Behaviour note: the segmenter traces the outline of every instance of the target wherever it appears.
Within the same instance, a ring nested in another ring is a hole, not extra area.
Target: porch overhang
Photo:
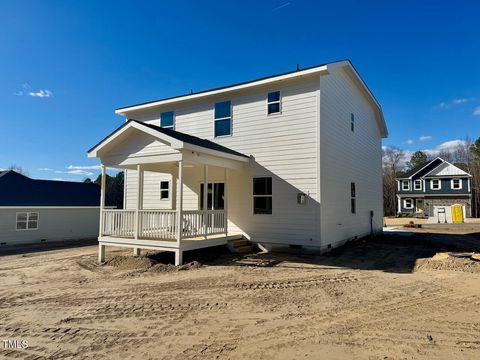
[[[241,168],[244,164],[249,162],[250,157],[208,140],[192,136],[187,134],[134,120],[129,120],[124,124],[102,140],[88,151],[88,157],[100,159],[103,165],[116,168],[135,169],[137,165],[143,165],[146,171],[149,166],[162,164],[167,166],[182,160],[187,163],[193,163],[217,166],[234,169]]]

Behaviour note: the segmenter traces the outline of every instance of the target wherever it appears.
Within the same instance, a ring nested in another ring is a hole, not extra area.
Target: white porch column
[[[224,207],[225,225],[225,235],[228,236],[228,168],[225,168],[224,171]]]
[[[102,237],[103,233],[103,229],[104,215],[103,213],[105,204],[105,195],[106,173],[106,168],[102,163],[101,168],[102,169],[101,176],[101,183],[100,204],[99,208],[100,212],[99,227],[99,237]],[[105,261],[105,245],[99,243],[98,254],[98,262],[101,263]]]
[[[178,187],[177,191],[179,192],[177,199],[178,199],[177,206],[177,232],[176,236],[178,251],[181,259],[181,251],[180,249],[183,232],[183,160],[178,160]]]
[[[137,165],[137,200],[135,216],[135,231],[134,238],[137,240],[139,236],[140,232],[140,212],[139,212],[143,207],[143,171],[141,167],[141,165]]]
[[[203,207],[204,227],[204,238],[207,239],[208,231],[208,220],[207,216],[208,204],[208,165],[204,165],[204,184],[203,201],[204,209]],[[212,191],[212,195],[213,197],[213,193]],[[212,190],[213,192],[213,187]]]
[[[101,168],[101,185],[100,202],[99,209],[100,209],[99,230],[99,236],[100,238],[103,234],[103,226],[104,218],[103,214],[105,203],[105,194],[106,174],[106,167],[102,163]]]

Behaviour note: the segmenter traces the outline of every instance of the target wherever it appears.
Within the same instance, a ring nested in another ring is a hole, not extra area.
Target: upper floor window
[[[258,177],[253,179],[253,209],[254,214],[272,214],[272,177]]]
[[[39,216],[38,212],[18,212],[20,213],[16,213],[16,230],[34,230],[38,229],[38,224]]]
[[[169,198],[169,181],[161,181],[160,184],[160,199],[163,200],[168,200]]]
[[[451,182],[451,188],[457,190],[463,189],[462,188],[462,183],[461,179],[452,179]]]
[[[275,91],[273,92],[269,92],[267,98],[267,113],[270,114],[280,113],[281,111],[281,96],[280,91]]]
[[[415,180],[414,183],[414,190],[422,190],[422,180]]]
[[[172,111],[168,111],[170,112],[162,112],[161,114],[160,123],[161,127],[165,128],[174,129],[174,112]]]
[[[402,183],[402,189],[403,191],[407,191],[410,190],[410,182],[407,180],[403,180]]]
[[[439,179],[432,179],[431,182],[431,189],[434,190],[440,190],[441,188],[441,183]]]
[[[351,131],[354,132],[355,124],[355,117],[353,113],[351,113]]]
[[[232,134],[232,128],[231,105],[231,101],[220,102],[215,104],[214,115],[214,133],[215,137],[230,135]]]

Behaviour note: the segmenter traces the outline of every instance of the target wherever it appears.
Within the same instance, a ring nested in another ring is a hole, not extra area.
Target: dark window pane
[[[28,229],[36,229],[37,227],[37,221],[29,221],[28,224]]]
[[[27,219],[27,213],[18,213],[17,216],[17,221],[26,221]]]
[[[161,189],[166,190],[164,189],[168,190],[169,188],[169,182],[167,181],[161,181],[160,186]]]
[[[352,112],[351,114],[351,122],[353,123],[355,120],[354,114]]]
[[[354,214],[356,213],[356,201],[353,197],[351,200],[351,213]]]
[[[17,222],[16,227],[19,230],[23,230],[27,228],[27,223],[22,221],[23,222]]]
[[[212,208],[212,183],[209,183],[208,185],[207,198],[207,210],[211,210]],[[204,192],[204,183],[200,184],[200,209],[203,210],[204,208],[203,202]]]
[[[215,134],[216,138],[218,136],[230,135],[231,133],[231,120],[229,119],[225,119],[227,120],[219,120],[215,121]]]
[[[355,197],[356,196],[356,192],[355,183],[352,182],[351,185],[351,197]]]
[[[280,111],[280,104],[278,103],[274,103],[272,104],[268,104],[268,114],[277,113],[281,112]]]
[[[168,112],[165,112],[161,113],[161,127],[172,127],[174,124],[174,112],[172,111]]]
[[[34,212],[30,212],[32,213],[29,213],[28,219],[31,220],[38,220],[38,213]]]
[[[232,116],[231,115],[231,101],[227,101],[223,102],[217,103],[215,105],[215,119],[223,118]]]
[[[269,197],[254,197],[254,214],[272,214],[272,197],[268,196]]]
[[[256,195],[272,195],[272,178],[270,177],[264,177],[260,178],[254,178],[253,181],[253,194]]]
[[[268,102],[280,101],[280,91],[274,91],[276,92],[272,92],[268,93]]]
[[[214,186],[213,210],[223,210],[224,208],[224,183],[215,183]]]

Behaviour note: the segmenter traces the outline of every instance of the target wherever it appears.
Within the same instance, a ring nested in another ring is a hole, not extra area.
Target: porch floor
[[[186,239],[182,239],[179,248],[175,239],[161,239],[143,238],[135,239],[130,237],[112,236],[103,236],[98,239],[100,245],[147,249],[157,250],[172,251],[179,249],[185,251],[210,247],[222,245],[226,245],[228,241],[240,239],[244,236],[240,234],[238,235],[212,234],[205,239],[204,236],[190,237]]]

